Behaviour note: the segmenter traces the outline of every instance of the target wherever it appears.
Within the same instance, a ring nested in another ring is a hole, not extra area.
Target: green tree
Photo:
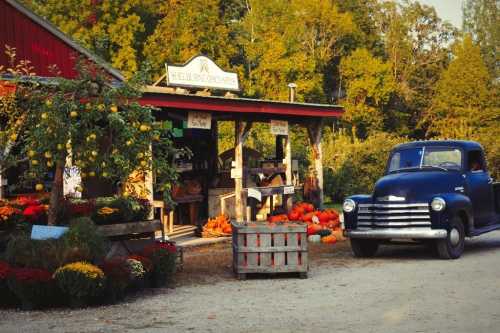
[[[481,56],[480,47],[474,44],[469,34],[463,40],[456,43],[453,49],[453,59],[448,67],[443,73],[436,87],[436,92],[431,105],[426,114],[424,120],[427,126],[427,137],[467,139],[473,139],[479,141],[486,147],[490,161],[498,161],[499,154],[500,103],[498,82],[491,80],[488,70]],[[489,165],[495,175],[499,175],[499,163],[493,163]]]
[[[474,40],[479,43],[484,61],[489,70],[491,75],[497,78],[500,76],[500,27],[498,14],[500,3],[498,0],[466,0],[463,5],[463,30],[468,33],[472,34]]]
[[[387,109],[388,104],[392,95],[395,91],[396,85],[391,69],[391,65],[384,61],[371,55],[369,51],[365,49],[357,49],[349,57],[342,59],[340,67],[342,78],[345,83],[346,96],[343,102],[345,109],[343,119],[351,125],[355,134],[362,139],[366,137],[372,132],[384,129],[384,124],[390,121],[390,114]]]
[[[470,36],[466,36],[463,40],[456,43],[453,50],[453,59],[448,67],[443,73],[436,87],[436,93],[425,119],[430,123],[426,134],[454,138],[467,138],[478,128],[487,125],[494,113],[491,109],[493,101],[492,94],[492,85],[488,71],[482,59],[479,47],[474,45]]]
[[[385,129],[407,135],[419,136],[423,135],[416,129],[416,125],[422,116],[423,112],[428,108],[434,92],[434,87],[441,72],[447,66],[449,53],[449,46],[456,33],[455,29],[448,23],[441,21],[434,8],[415,2],[403,1],[402,3],[390,2],[383,3],[381,11],[377,15],[386,56],[392,67],[392,74],[397,84],[395,95],[391,103],[393,114],[390,121]]]

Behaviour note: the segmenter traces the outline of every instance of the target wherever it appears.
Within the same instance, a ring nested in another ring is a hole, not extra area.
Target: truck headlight
[[[431,209],[438,212],[444,210],[445,206],[446,208],[446,203],[444,199],[440,197],[435,197],[431,202]]]
[[[349,213],[353,211],[356,207],[356,203],[351,199],[346,199],[343,204],[343,208],[344,212]]]

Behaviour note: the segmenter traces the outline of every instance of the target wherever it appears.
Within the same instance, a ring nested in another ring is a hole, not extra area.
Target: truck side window
[[[484,171],[484,164],[482,156],[481,151],[471,151],[468,153],[469,169],[472,172],[480,172]]]

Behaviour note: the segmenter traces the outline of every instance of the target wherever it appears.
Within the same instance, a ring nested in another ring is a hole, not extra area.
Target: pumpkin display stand
[[[239,279],[246,279],[247,274],[258,273],[263,274],[286,273],[298,273],[300,278],[307,278],[308,270],[308,256],[307,225],[300,222],[273,223],[261,222],[252,222],[238,223],[232,222],[233,264],[234,272]]]

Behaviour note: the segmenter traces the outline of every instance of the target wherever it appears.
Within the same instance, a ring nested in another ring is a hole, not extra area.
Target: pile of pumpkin
[[[308,203],[297,203],[287,215],[287,219],[290,221],[302,221],[308,224],[307,231],[307,236],[320,235],[322,243],[334,244],[338,241],[345,241],[340,224],[339,214],[335,209],[316,210],[312,204]]]
[[[232,232],[231,221],[226,215],[220,215],[214,218],[209,218],[206,224],[203,226],[202,237],[207,238],[218,237],[231,236]]]

